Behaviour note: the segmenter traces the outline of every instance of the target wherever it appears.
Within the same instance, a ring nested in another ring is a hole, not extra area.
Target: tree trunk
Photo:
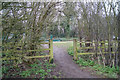
[[[120,31],[119,33],[120,29],[120,12],[119,10],[118,17],[118,60],[119,58],[118,63],[119,68],[120,67]],[[120,69],[119,69],[118,75],[120,78]],[[119,6],[120,6],[120,5],[119,4]]]

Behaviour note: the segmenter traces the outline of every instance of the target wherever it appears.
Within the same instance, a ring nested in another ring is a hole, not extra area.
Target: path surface
[[[54,60],[58,67],[58,69],[60,69],[64,75],[65,77],[62,78],[98,78],[89,74],[91,73],[83,72],[78,65],[74,63],[71,56],[69,55],[68,55],[67,51],[67,47],[62,45],[59,46],[58,44],[58,46],[54,45],[53,48]]]

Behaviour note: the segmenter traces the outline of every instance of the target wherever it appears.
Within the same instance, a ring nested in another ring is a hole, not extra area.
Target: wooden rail
[[[94,49],[92,50],[96,49],[95,44],[94,43],[98,43],[98,45],[97,49],[102,49],[107,48],[109,47],[104,45],[107,43],[108,45],[108,41],[103,42],[105,41],[93,42],[87,42],[89,41],[85,42],[80,42],[75,39],[73,39],[73,43],[74,55],[74,60],[77,60],[79,54],[80,55],[84,55],[97,54],[92,52],[87,52],[79,53],[77,52],[79,48],[81,50],[90,49]],[[85,47],[86,43],[92,43],[92,46],[94,44],[94,46],[93,46],[86,47],[86,45]],[[103,54],[105,54],[109,52],[104,52],[104,50],[102,50],[102,53]],[[81,47],[77,47],[77,43],[79,43],[79,46],[81,43]],[[112,43],[119,42],[117,41],[112,41]],[[114,46],[109,46],[112,48],[114,48]],[[99,54],[101,54],[100,52],[97,52],[98,55]],[[113,53],[119,53],[117,52],[110,52]],[[84,43],[84,47],[83,45]]]
[[[51,40],[48,41],[50,42],[43,42],[38,44],[48,44],[49,46],[49,48],[44,49],[30,50],[25,50],[25,52],[29,52],[38,51],[44,51],[49,50],[49,55],[35,56],[29,56],[21,55],[17,54],[17,57],[12,57],[14,56],[8,57],[1,57],[0,59],[3,60],[12,60],[16,59],[19,60],[21,58],[31,59],[32,58],[41,58],[50,57],[49,62],[52,63],[53,63],[53,41]],[[13,52],[25,53],[24,52],[23,50],[9,50],[7,51],[2,51],[2,53],[8,53],[6,54]],[[6,44],[9,45],[13,43],[11,43]]]

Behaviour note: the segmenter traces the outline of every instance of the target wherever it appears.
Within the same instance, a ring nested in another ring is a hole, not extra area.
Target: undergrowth
[[[50,77],[55,78],[56,76],[55,75],[51,75],[52,69],[53,68],[56,66],[53,62],[53,64],[50,64],[47,60],[43,62],[42,62],[38,60],[34,63],[32,64],[27,65],[30,67],[25,67],[25,69],[22,65],[22,67],[17,67],[17,68],[11,65],[9,66],[2,66],[2,71],[4,79],[5,78],[13,78],[17,77],[18,79],[18,77],[23,78],[52,78]]]
[[[97,74],[101,74],[107,77],[112,78],[117,78],[117,74],[119,71],[119,67],[115,68],[115,67],[110,68],[112,67],[107,66],[103,67],[105,66],[99,64],[95,61],[91,60],[86,60],[83,58],[79,56],[78,58],[79,59],[74,62],[82,67],[89,67],[94,70],[95,70]],[[73,52],[74,54],[73,50],[73,46],[72,46],[68,48],[68,54],[72,56],[74,55]]]

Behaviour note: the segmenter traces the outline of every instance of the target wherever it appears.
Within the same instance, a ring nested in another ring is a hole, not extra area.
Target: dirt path
[[[67,49],[67,47],[62,45],[58,46],[55,45],[53,46],[54,60],[57,65],[57,68],[62,71],[63,76],[64,74],[63,78],[98,78],[89,74],[91,73],[89,73],[85,72],[81,70],[79,66],[73,62],[72,58],[69,54],[68,56]]]

